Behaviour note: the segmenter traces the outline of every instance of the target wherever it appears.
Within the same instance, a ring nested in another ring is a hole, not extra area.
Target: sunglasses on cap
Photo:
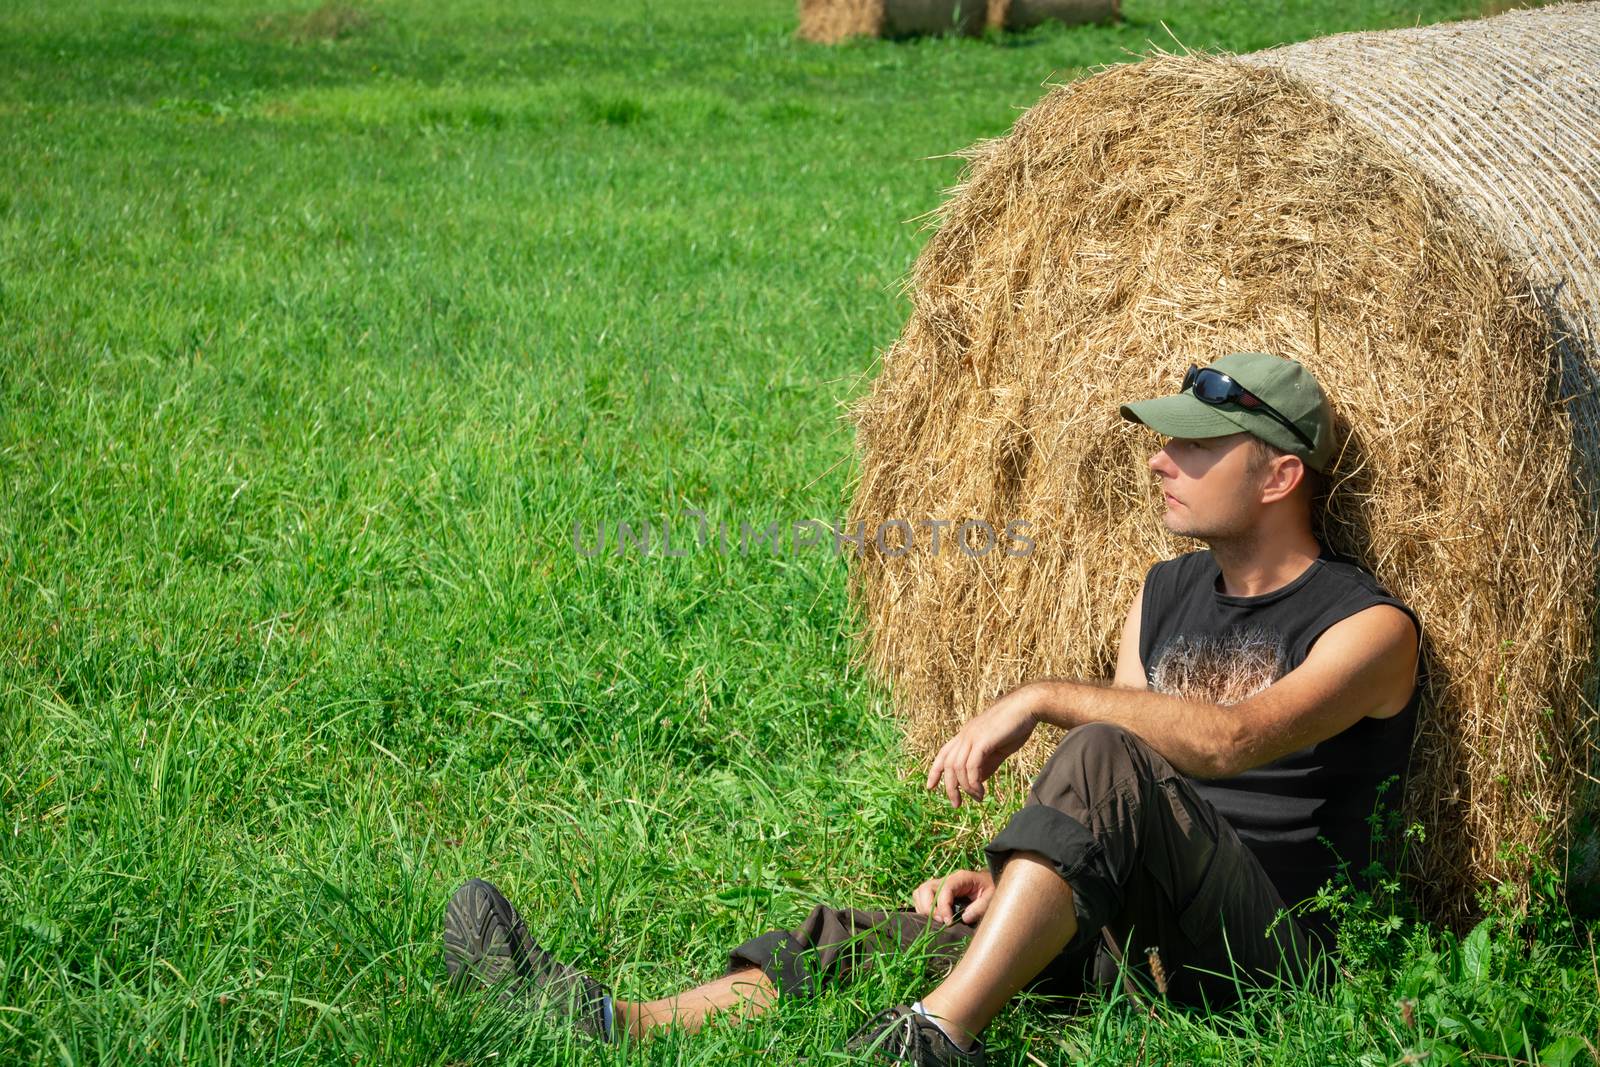
[[[1296,425],[1269,404],[1245,388],[1228,375],[1212,368],[1201,368],[1191,363],[1184,377],[1179,393],[1191,391],[1196,398],[1209,405],[1216,406],[1233,403],[1247,410],[1258,411],[1271,417],[1292,433],[1306,448],[1309,454],[1315,452],[1315,445]]]

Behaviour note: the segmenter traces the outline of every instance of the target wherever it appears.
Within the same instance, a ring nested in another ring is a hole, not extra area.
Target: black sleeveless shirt
[[[1324,552],[1302,575],[1278,590],[1254,598],[1223,594],[1220,571],[1209,551],[1198,551],[1156,564],[1147,574],[1142,609],[1139,653],[1150,690],[1223,705],[1239,703],[1300,665],[1317,639],[1332,625],[1373,605],[1389,604],[1405,612],[1421,630],[1414,613],[1354,562]],[[1377,803],[1379,786],[1394,775],[1401,778],[1382,794],[1386,808],[1397,806],[1401,797],[1421,691],[1419,684],[1402,712],[1385,719],[1363,718],[1337,735],[1231,778],[1190,782],[1225,817],[1262,864],[1287,905],[1312,896],[1335,872],[1342,857],[1358,882],[1370,856],[1372,830],[1367,821]]]

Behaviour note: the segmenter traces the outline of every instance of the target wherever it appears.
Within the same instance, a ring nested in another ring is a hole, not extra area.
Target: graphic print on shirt
[[[1235,704],[1265,689],[1283,675],[1286,651],[1280,634],[1263,629],[1235,629],[1223,635],[1175,636],[1158,653],[1149,674],[1149,684],[1153,691],[1221,705]]]

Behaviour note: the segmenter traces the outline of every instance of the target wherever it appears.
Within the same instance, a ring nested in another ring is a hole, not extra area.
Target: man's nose
[[[1149,468],[1158,475],[1167,476],[1171,474],[1171,460],[1164,447],[1151,454],[1148,463]]]

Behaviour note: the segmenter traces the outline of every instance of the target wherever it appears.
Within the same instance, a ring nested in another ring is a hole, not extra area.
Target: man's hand
[[[926,780],[926,789],[933,790],[943,781],[945,793],[953,806],[960,807],[962,791],[980,800],[985,796],[983,784],[1009,756],[1021,748],[1031,735],[1037,721],[1033,712],[1036,695],[1028,686],[1023,686],[1004,696],[966,724],[935,756]]]
[[[994,891],[994,881],[988,871],[956,870],[941,879],[936,877],[928,879],[913,892],[912,903],[917,914],[930,915],[938,922],[948,924],[954,920],[953,909],[958,899],[967,901],[960,920],[974,926],[986,910]]]

